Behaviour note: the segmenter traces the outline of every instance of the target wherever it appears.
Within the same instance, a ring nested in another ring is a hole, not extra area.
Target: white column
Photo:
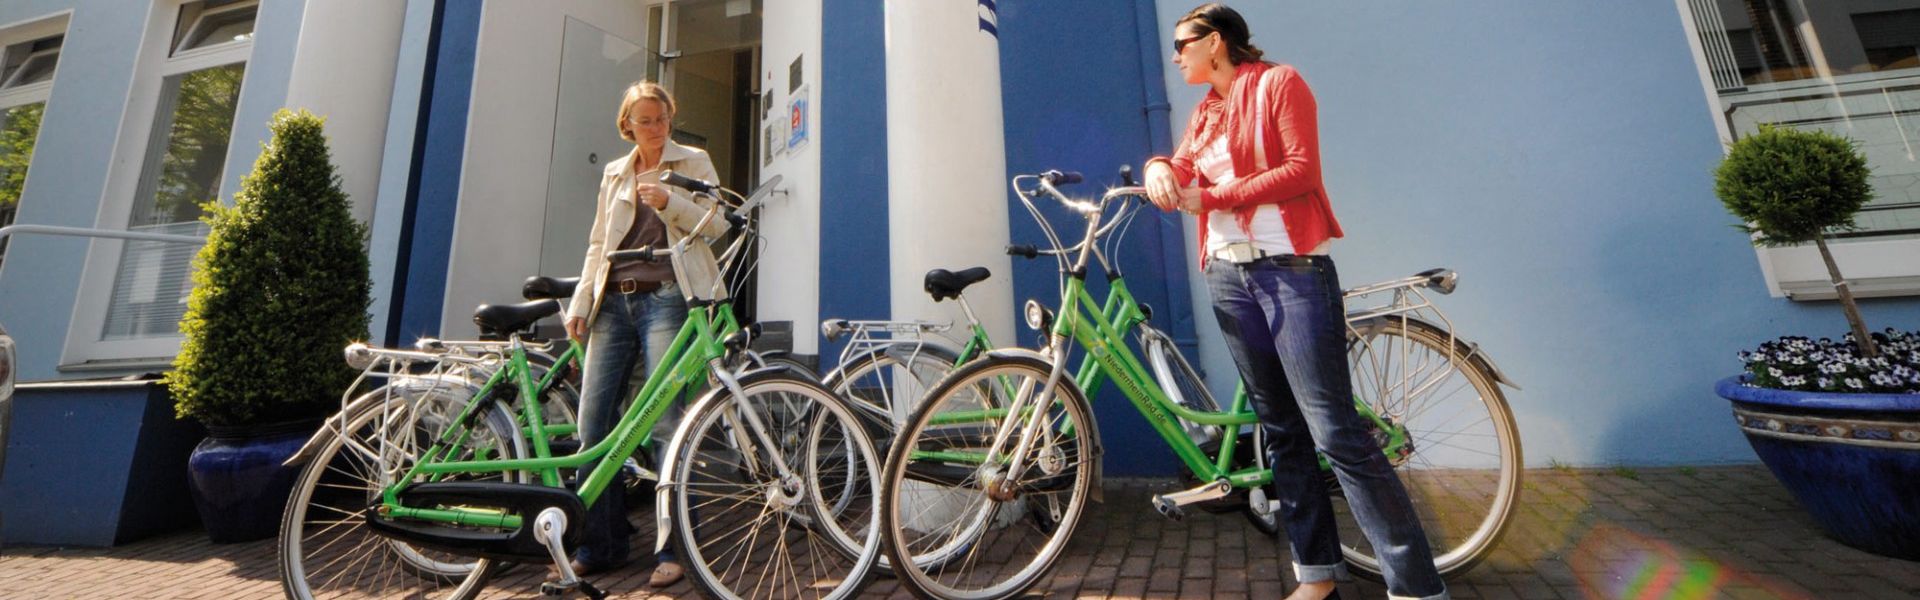
[[[934,268],[988,267],[994,276],[967,289],[968,301],[997,344],[1011,344],[1014,335],[1010,260],[1003,252],[1009,236],[1004,138],[996,15],[982,0],[885,0],[890,286],[894,320],[930,319],[964,324],[964,314],[956,302],[935,303],[923,290],[924,274]],[[906,500],[916,505],[906,526],[931,529],[950,525],[952,520],[968,518],[969,494],[940,491],[926,484],[908,481]],[[1002,519],[1024,514],[1023,509],[1001,510]],[[895,412],[909,413],[914,407],[903,404]]]
[[[1009,234],[998,38],[992,27],[998,23],[989,4],[974,0],[885,0],[891,304],[895,319],[964,320],[958,305],[950,301],[937,304],[921,289],[926,270],[988,266],[994,277],[966,290],[969,301],[997,343],[1012,344],[1014,315],[1009,259],[1003,253]]]
[[[305,2],[285,103],[287,108],[306,109],[326,119],[326,132],[343,189],[351,196],[355,216],[364,222],[371,219],[378,189],[396,69],[408,3],[389,0],[326,0]]]

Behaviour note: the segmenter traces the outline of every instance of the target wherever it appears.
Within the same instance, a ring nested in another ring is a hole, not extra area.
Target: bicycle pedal
[[[579,580],[570,585],[552,581],[543,582],[540,586],[540,593],[543,597],[558,598],[564,597],[571,592],[578,592],[582,595],[592,600],[603,600],[607,597],[605,593],[584,580]]]
[[[1180,505],[1172,499],[1162,495],[1157,495],[1152,498],[1153,508],[1163,516],[1174,521],[1182,521],[1184,516],[1184,512]]]
[[[631,479],[638,480],[644,480],[659,481],[659,475],[655,472],[641,466],[636,459],[629,458],[622,464],[622,469]]]

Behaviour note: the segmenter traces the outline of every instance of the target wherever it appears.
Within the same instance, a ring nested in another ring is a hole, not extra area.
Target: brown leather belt
[[[662,282],[658,281],[645,281],[629,278],[612,282],[611,288],[623,294],[650,293],[659,290],[662,286]]]

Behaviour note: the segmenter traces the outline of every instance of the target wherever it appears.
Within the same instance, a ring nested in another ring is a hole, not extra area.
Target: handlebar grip
[[[1123,187],[1134,187],[1138,185],[1134,179],[1133,169],[1130,164],[1122,164],[1119,169],[1120,176]]]
[[[660,178],[661,183],[698,193],[712,193],[715,187],[712,183],[678,174],[673,171],[666,171]]]
[[[656,261],[655,250],[651,245],[644,245],[639,248],[627,250],[619,250],[607,253],[607,256],[610,261],[615,261],[636,260],[650,263]]]
[[[748,219],[744,216],[730,211],[724,213],[726,220],[736,228],[745,228],[748,224]]]
[[[1034,245],[1024,244],[1013,244],[1007,246],[1005,251],[1008,256],[1017,256],[1030,259],[1037,258],[1039,254],[1038,250]]]
[[[1056,170],[1049,170],[1039,176],[1044,179],[1050,184],[1058,186],[1079,183],[1083,181],[1083,176],[1077,172],[1063,172]]]

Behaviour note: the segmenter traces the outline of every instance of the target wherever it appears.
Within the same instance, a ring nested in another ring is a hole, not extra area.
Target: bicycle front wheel
[[[838,600],[856,595],[867,582],[879,557],[877,523],[870,517],[877,512],[878,473],[869,467],[858,480],[822,475],[844,461],[873,465],[879,459],[870,437],[844,402],[819,384],[784,373],[760,373],[739,381],[744,398],[725,391],[685,417],[673,456],[669,511],[681,553],[702,592],[710,598]],[[864,504],[833,514],[824,509],[826,497],[866,497]],[[863,488],[857,492],[820,490],[822,480]],[[859,550],[850,554],[840,551],[848,546]]]
[[[941,381],[900,431],[890,451],[882,488],[882,529],[894,574],[919,597],[953,600],[997,600],[1018,596],[1041,581],[1060,557],[1083,515],[1098,464],[1093,416],[1085,398],[1066,376],[1046,389],[1051,365],[1037,356],[995,356],[970,362]],[[997,437],[1006,439],[1000,452],[991,451]]]
[[[468,399],[443,388],[411,389],[404,383],[371,392],[372,400],[341,420],[337,431],[323,431],[323,444],[299,474],[284,513],[279,536],[283,588],[288,597],[303,600],[331,598],[385,598],[392,597],[463,599],[475,597],[496,569],[497,562],[412,546],[376,535],[366,525],[366,511],[379,501],[381,491],[414,464],[455,420]],[[496,403],[488,402],[463,445],[454,451],[450,459],[519,458],[526,454],[509,415]],[[525,473],[486,473],[473,476],[483,480],[525,481]]]
[[[1440,327],[1418,320],[1389,316],[1351,325],[1348,349],[1356,398],[1386,424],[1375,431],[1418,513],[1443,578],[1465,572],[1491,553],[1512,517],[1521,483],[1522,456],[1517,426],[1491,368],[1466,345]],[[1361,532],[1345,502],[1336,497],[1335,507],[1345,558],[1358,574],[1379,581],[1382,571],[1376,552]]]

